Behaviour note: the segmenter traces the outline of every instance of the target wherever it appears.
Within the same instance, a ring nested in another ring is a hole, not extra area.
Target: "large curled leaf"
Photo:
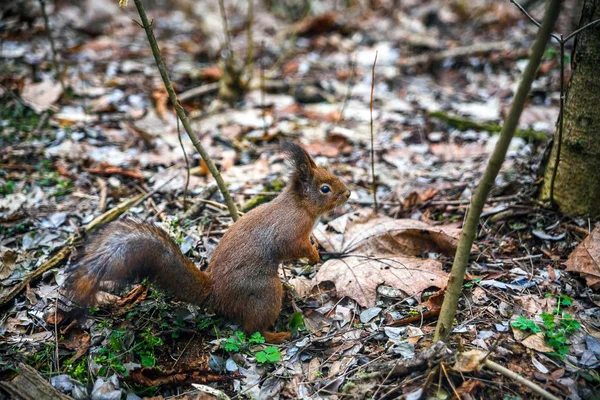
[[[329,260],[321,268],[313,280],[316,284],[326,281],[334,282],[339,296],[347,296],[358,302],[361,306],[370,307],[375,306],[376,290],[379,285],[384,284],[400,289],[409,296],[418,296],[421,292],[429,287],[445,288],[448,277],[447,273],[442,270],[442,264],[437,260],[403,256],[387,257],[351,256],[346,258]]]
[[[345,255],[341,258],[329,260],[323,264],[313,281],[315,285],[329,280],[335,284],[338,295],[350,297],[363,306],[375,306],[377,286],[383,284],[400,289],[409,296],[417,296],[424,290],[430,287],[445,288],[448,276],[442,269],[442,264],[435,259],[418,257],[431,253],[439,253],[449,256],[453,255],[457,245],[460,231],[454,226],[432,226],[420,221],[408,219],[396,220],[388,217],[376,216],[371,213],[357,213],[343,216],[331,222],[327,227],[320,225],[315,231],[315,236],[321,245],[328,251]]]

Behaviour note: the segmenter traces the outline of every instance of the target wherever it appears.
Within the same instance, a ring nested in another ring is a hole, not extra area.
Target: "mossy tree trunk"
[[[600,215],[600,23],[584,30],[576,37],[572,60],[572,72],[566,93],[564,113],[564,128],[559,162],[554,185],[554,200],[563,213],[587,215],[595,217]],[[545,173],[544,182],[541,195],[543,200],[549,200],[553,171],[556,166],[556,155],[559,142],[557,130],[551,155]],[[585,0],[580,21],[580,27],[600,18],[600,0]]]

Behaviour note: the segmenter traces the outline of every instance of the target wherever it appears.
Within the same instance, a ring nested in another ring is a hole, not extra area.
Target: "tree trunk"
[[[554,186],[554,200],[563,213],[572,214],[588,215],[595,217],[600,215],[600,23],[584,30],[576,37],[571,66],[572,72],[566,93],[564,112],[564,129],[559,163]],[[549,200],[552,177],[556,162],[557,147],[559,142],[557,133],[546,171],[541,195],[543,200]],[[580,21],[580,27],[600,18],[600,2],[596,0],[585,0]]]

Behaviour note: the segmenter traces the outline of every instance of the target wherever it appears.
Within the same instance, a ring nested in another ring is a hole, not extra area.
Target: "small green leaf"
[[[235,334],[235,335],[239,340],[240,343],[246,342],[246,337],[245,333],[240,331],[236,331]]]
[[[152,355],[142,355],[141,358],[141,365],[144,367],[152,367],[155,365],[156,361],[155,357]]]
[[[281,360],[281,354],[278,348],[274,346],[268,346],[262,351],[256,353],[255,355],[257,362],[262,363],[267,363],[265,362],[274,363]]]
[[[265,343],[265,339],[261,334],[260,332],[256,332],[249,338],[248,342],[252,344],[260,344]]]
[[[294,332],[304,327],[304,321],[303,316],[301,312],[296,312],[290,317],[289,324],[290,330],[294,331]]]
[[[262,363],[268,362],[267,361],[267,356],[265,352],[263,351],[259,351],[261,352],[257,352],[255,355],[257,362]]]
[[[541,331],[541,328],[536,325],[534,321],[528,319],[523,316],[519,316],[516,320],[511,322],[511,326],[526,331],[531,331],[532,333],[536,333]]]

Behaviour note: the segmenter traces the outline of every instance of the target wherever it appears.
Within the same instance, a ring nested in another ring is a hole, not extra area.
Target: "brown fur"
[[[310,234],[319,216],[344,203],[351,193],[341,180],[318,166],[303,149],[293,143],[286,143],[284,149],[294,166],[290,183],[277,198],[250,211],[228,229],[214,252],[205,274],[181,253],[178,247],[164,231],[152,225],[131,219],[122,220],[111,224],[92,239],[83,258],[74,267],[66,283],[67,289],[73,299],[84,305],[88,304],[95,298],[100,282],[106,280],[123,283],[145,278],[153,280],[156,285],[168,291],[182,301],[210,307],[220,314],[241,325],[248,334],[259,330],[270,343],[280,343],[290,338],[289,332],[274,333],[266,331],[276,320],[281,309],[282,286],[277,273],[279,262],[307,257],[312,265],[320,260],[318,252],[310,240]],[[322,193],[323,184],[330,188],[329,193]]]

